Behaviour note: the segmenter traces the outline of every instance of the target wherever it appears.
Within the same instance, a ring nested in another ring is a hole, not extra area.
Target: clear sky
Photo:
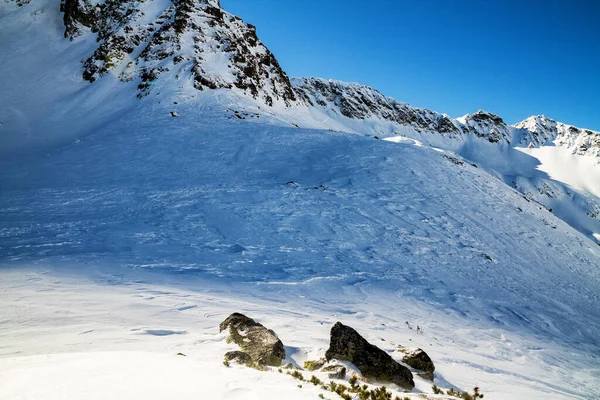
[[[221,0],[222,6],[228,11],[257,26],[258,36],[271,49],[289,76],[314,76],[362,83],[376,88],[385,94],[412,105],[429,108],[456,117],[482,109],[496,113],[509,123],[515,123],[531,115],[544,114],[559,121],[600,131],[600,0],[299,0]]]

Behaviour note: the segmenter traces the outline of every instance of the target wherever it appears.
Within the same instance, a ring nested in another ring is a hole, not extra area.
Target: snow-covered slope
[[[364,134],[376,135],[387,140],[403,142],[407,137],[428,145],[451,151],[484,169],[524,194],[529,199],[536,201],[591,238],[600,239],[600,170],[599,155],[600,133],[555,122],[545,117],[532,117],[514,126],[507,126],[499,116],[481,110],[457,119],[426,109],[416,108],[383,95],[376,90],[362,85],[314,78],[292,79],[292,84],[299,95],[309,106],[309,112],[292,120],[299,126],[313,126],[311,119],[318,120],[320,125],[331,129]],[[289,114],[294,111],[286,109],[285,113]]]
[[[216,43],[251,40],[236,35],[249,27],[218,8],[217,2],[77,2],[84,15],[71,14],[66,25],[57,0],[0,4],[0,91],[9,95],[1,98],[0,193],[0,335],[0,398],[105,398],[129,392],[133,397],[164,398],[164,384],[176,386],[170,394],[185,398],[314,398],[323,393],[273,372],[225,368],[221,355],[232,348],[217,331],[218,323],[233,311],[245,312],[274,329],[285,343],[290,363],[321,357],[328,344],[328,329],[338,320],[351,325],[398,359],[397,344],[425,347],[436,363],[436,385],[467,390],[478,384],[489,399],[592,399],[599,392],[600,322],[600,246],[523,193],[526,184],[546,182],[568,189],[550,170],[543,172],[536,151],[513,141],[515,130],[490,113],[481,112],[456,120],[431,111],[412,108],[357,85],[311,80],[318,90],[294,82],[299,98],[284,97],[284,83],[270,84],[266,77],[277,73],[273,63],[259,75],[258,96],[235,85],[235,65],[204,75],[234,86],[200,91],[192,68],[179,74],[177,65],[200,65],[206,71],[218,61],[187,59],[176,65],[175,58],[197,53],[192,36],[198,27],[206,34],[199,47],[217,58],[239,54],[250,59],[264,53],[258,45],[231,52]],[[107,43],[134,40],[139,33],[141,42],[129,53],[132,75],[101,73],[103,58],[91,62],[100,67],[93,83],[83,79],[90,57]],[[112,4],[125,7],[123,20],[109,18],[103,29],[89,13],[105,14]],[[400,396],[415,399],[431,394],[431,383],[416,376],[416,391]],[[168,67],[146,88],[142,69]],[[142,56],[145,48],[169,52],[163,60]],[[150,380],[146,387],[131,393],[132,387]],[[176,22],[185,16],[180,37]],[[589,197],[577,192],[572,203]],[[423,326],[424,335],[408,327]]]
[[[214,291],[208,304],[191,310],[179,323],[167,324],[169,312],[151,324],[138,316],[133,324],[127,307],[113,311],[119,316],[107,336],[93,309],[101,309],[102,289],[93,285],[76,315],[88,315],[89,328],[77,328],[78,320],[64,320],[56,342],[76,351],[127,349],[129,331],[136,328],[195,332],[193,321],[214,306],[222,317],[236,309],[219,307],[220,294],[267,303],[277,328],[279,324],[297,326],[288,319],[291,312],[308,314],[307,332],[322,320],[325,324],[309,341],[299,338],[292,328],[275,330],[301,357],[324,350],[329,323],[338,318],[394,343],[405,343],[410,339],[429,347],[437,362],[440,384],[468,389],[471,384],[481,384],[490,398],[514,398],[516,391],[530,398],[587,398],[598,389],[592,370],[598,366],[599,247],[541,207],[478,168],[427,147],[383,141],[356,135],[280,127],[220,117],[220,109],[198,108],[197,101],[180,106],[178,118],[169,117],[170,106],[148,100],[127,117],[116,120],[77,143],[50,149],[45,157],[3,163],[1,236],[3,265],[26,269],[33,266],[33,278],[41,271],[59,271],[70,276],[98,276],[101,282],[132,285],[127,293],[162,298],[175,310],[176,298],[160,294],[172,289],[148,289],[144,283],[175,281],[191,290]],[[54,326],[53,318],[5,311],[8,329],[6,356],[43,352],[35,327]],[[215,367],[220,365],[211,342],[180,342],[175,334],[169,342],[195,354],[212,353]],[[24,282],[17,279],[4,291],[7,307],[23,295]],[[424,327],[428,335],[421,338],[400,327],[406,322]],[[72,329],[99,330],[99,336],[87,337],[82,344]],[[69,284],[50,283],[52,292],[69,294]],[[140,349],[162,348],[158,339],[139,343]],[[266,309],[238,302],[235,307],[247,312]],[[27,302],[54,302],[51,292]],[[218,317],[209,318],[204,335],[216,328]],[[62,309],[35,305],[53,315]],[[431,390],[422,380],[420,390]],[[548,376],[560,376],[560,384]],[[51,282],[64,281],[56,275]]]

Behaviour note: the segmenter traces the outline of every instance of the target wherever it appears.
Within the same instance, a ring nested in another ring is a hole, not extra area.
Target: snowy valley
[[[150,398],[215,399],[342,398],[335,393],[296,380],[272,366],[266,371],[222,363],[225,352],[237,349],[218,328],[232,312],[241,312],[274,330],[285,346],[284,363],[299,367],[326,354],[331,327],[339,320],[402,363],[399,346],[423,348],[436,364],[433,383],[414,372],[413,391],[387,384],[396,397],[414,399],[448,399],[452,396],[434,393],[431,386],[468,391],[478,385],[488,399],[597,399],[600,385],[600,133],[536,116],[512,126],[490,112],[480,111],[457,118],[401,103],[363,85],[315,78],[289,78],[270,51],[259,40],[255,28],[222,9],[217,0],[0,0],[0,239],[0,399]],[[348,385],[349,374],[336,382]]]

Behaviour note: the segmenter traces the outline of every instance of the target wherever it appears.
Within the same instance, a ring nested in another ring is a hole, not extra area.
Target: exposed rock
[[[542,115],[532,116],[514,126],[520,130],[520,144],[526,144],[530,147],[542,146],[550,143],[568,148],[575,154],[584,155],[600,158],[600,132],[577,128],[551,119]]]
[[[224,11],[217,0],[175,0],[162,4],[163,9],[156,9],[157,5],[140,0],[61,0],[61,9],[64,13],[65,37],[73,38],[83,33],[83,26],[97,34],[97,49],[83,62],[83,79],[93,82],[109,72],[118,71],[118,77],[125,82],[140,78],[138,98],[149,94],[158,79],[166,73],[179,81],[185,73],[196,89],[238,89],[270,106],[277,100],[287,106],[297,102],[296,94],[292,88],[289,79],[273,55],[258,39],[255,27]],[[217,62],[214,54],[220,54]],[[215,68],[215,62],[221,63]]]
[[[26,5],[30,3],[32,1],[30,0],[12,0],[12,1],[17,4],[18,7],[21,7]],[[11,0],[5,0],[10,2]]]
[[[331,379],[345,379],[347,370],[345,366],[339,365],[331,365],[322,369],[323,372],[328,372],[328,378]]]
[[[220,324],[220,332],[229,329],[230,335],[227,340],[238,344],[243,351],[247,353],[256,364],[261,365],[280,366],[282,361],[286,355],[283,344],[277,337],[275,333],[252,319],[242,314],[234,313]]]
[[[224,356],[224,359],[229,362],[230,361],[236,362],[243,365],[247,365],[252,363],[252,359],[249,354],[242,351],[229,351],[231,352],[227,352]]]
[[[304,369],[311,371],[317,370],[321,368],[326,364],[327,360],[323,358],[321,358],[321,359],[313,361],[305,361],[304,364]]]
[[[479,110],[474,114],[468,114],[462,118],[463,128],[463,133],[468,134],[473,134],[478,137],[485,139],[492,143],[496,143],[500,142],[509,143],[512,135],[510,129],[499,116],[483,110]]]
[[[414,349],[403,347],[402,346],[397,350],[404,354],[402,360],[402,361],[411,367],[424,372],[417,373],[418,375],[426,379],[433,381],[434,379],[434,375],[435,367],[431,359],[425,351],[419,348],[412,348]]]
[[[371,344],[366,340],[352,328],[337,322],[331,329],[330,346],[326,353],[326,358],[328,361],[334,359],[351,361],[358,368],[364,377],[380,382],[391,382],[411,391],[414,387],[414,383],[412,373],[405,367],[396,362],[388,353]]]
[[[64,34],[65,38],[70,37],[71,39],[81,34],[81,27],[84,26],[90,28],[94,27],[98,22],[99,14],[97,8],[93,6],[89,0],[61,0],[60,9],[64,14],[65,33]]]
[[[422,108],[417,108],[385,96],[375,89],[359,84],[313,78],[292,79],[292,84],[299,96],[306,103],[315,107],[323,107],[351,119],[359,119],[376,118],[412,128],[417,132],[426,132],[440,134],[446,137],[459,139],[471,134],[483,138],[491,142],[510,143],[512,135],[510,129],[501,118],[491,113],[481,110],[474,114],[468,114],[458,121],[444,114]]]

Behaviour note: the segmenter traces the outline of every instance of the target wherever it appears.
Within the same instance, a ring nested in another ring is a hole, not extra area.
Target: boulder
[[[227,352],[224,356],[224,359],[229,362],[231,361],[244,365],[248,365],[252,363],[252,359],[249,354],[242,351],[229,351],[231,352]]]
[[[320,359],[315,361],[305,361],[304,364],[304,368],[308,371],[312,371],[317,370],[321,368],[326,364],[327,360],[323,358]]]
[[[338,322],[331,328],[330,339],[330,346],[326,353],[326,358],[328,361],[334,359],[349,361],[354,364],[365,378],[384,383],[389,382],[393,383],[403,388],[410,390],[414,388],[413,376],[409,369],[396,362],[388,353],[371,344],[353,329]]]
[[[412,348],[414,349],[403,347],[401,346],[398,351],[404,353],[402,361],[411,367],[421,371],[418,375],[433,382],[434,376],[435,367],[431,359],[425,351],[419,348]]]
[[[322,369],[323,372],[328,372],[328,378],[331,379],[345,379],[346,373],[347,371],[345,367],[341,365],[331,365]]]
[[[283,344],[272,330],[268,329],[261,324],[256,322],[252,319],[240,313],[234,313],[220,324],[220,332],[228,329],[230,334],[227,340],[237,344],[242,350],[250,356],[253,362],[259,365],[280,366],[282,361],[286,356]]]

